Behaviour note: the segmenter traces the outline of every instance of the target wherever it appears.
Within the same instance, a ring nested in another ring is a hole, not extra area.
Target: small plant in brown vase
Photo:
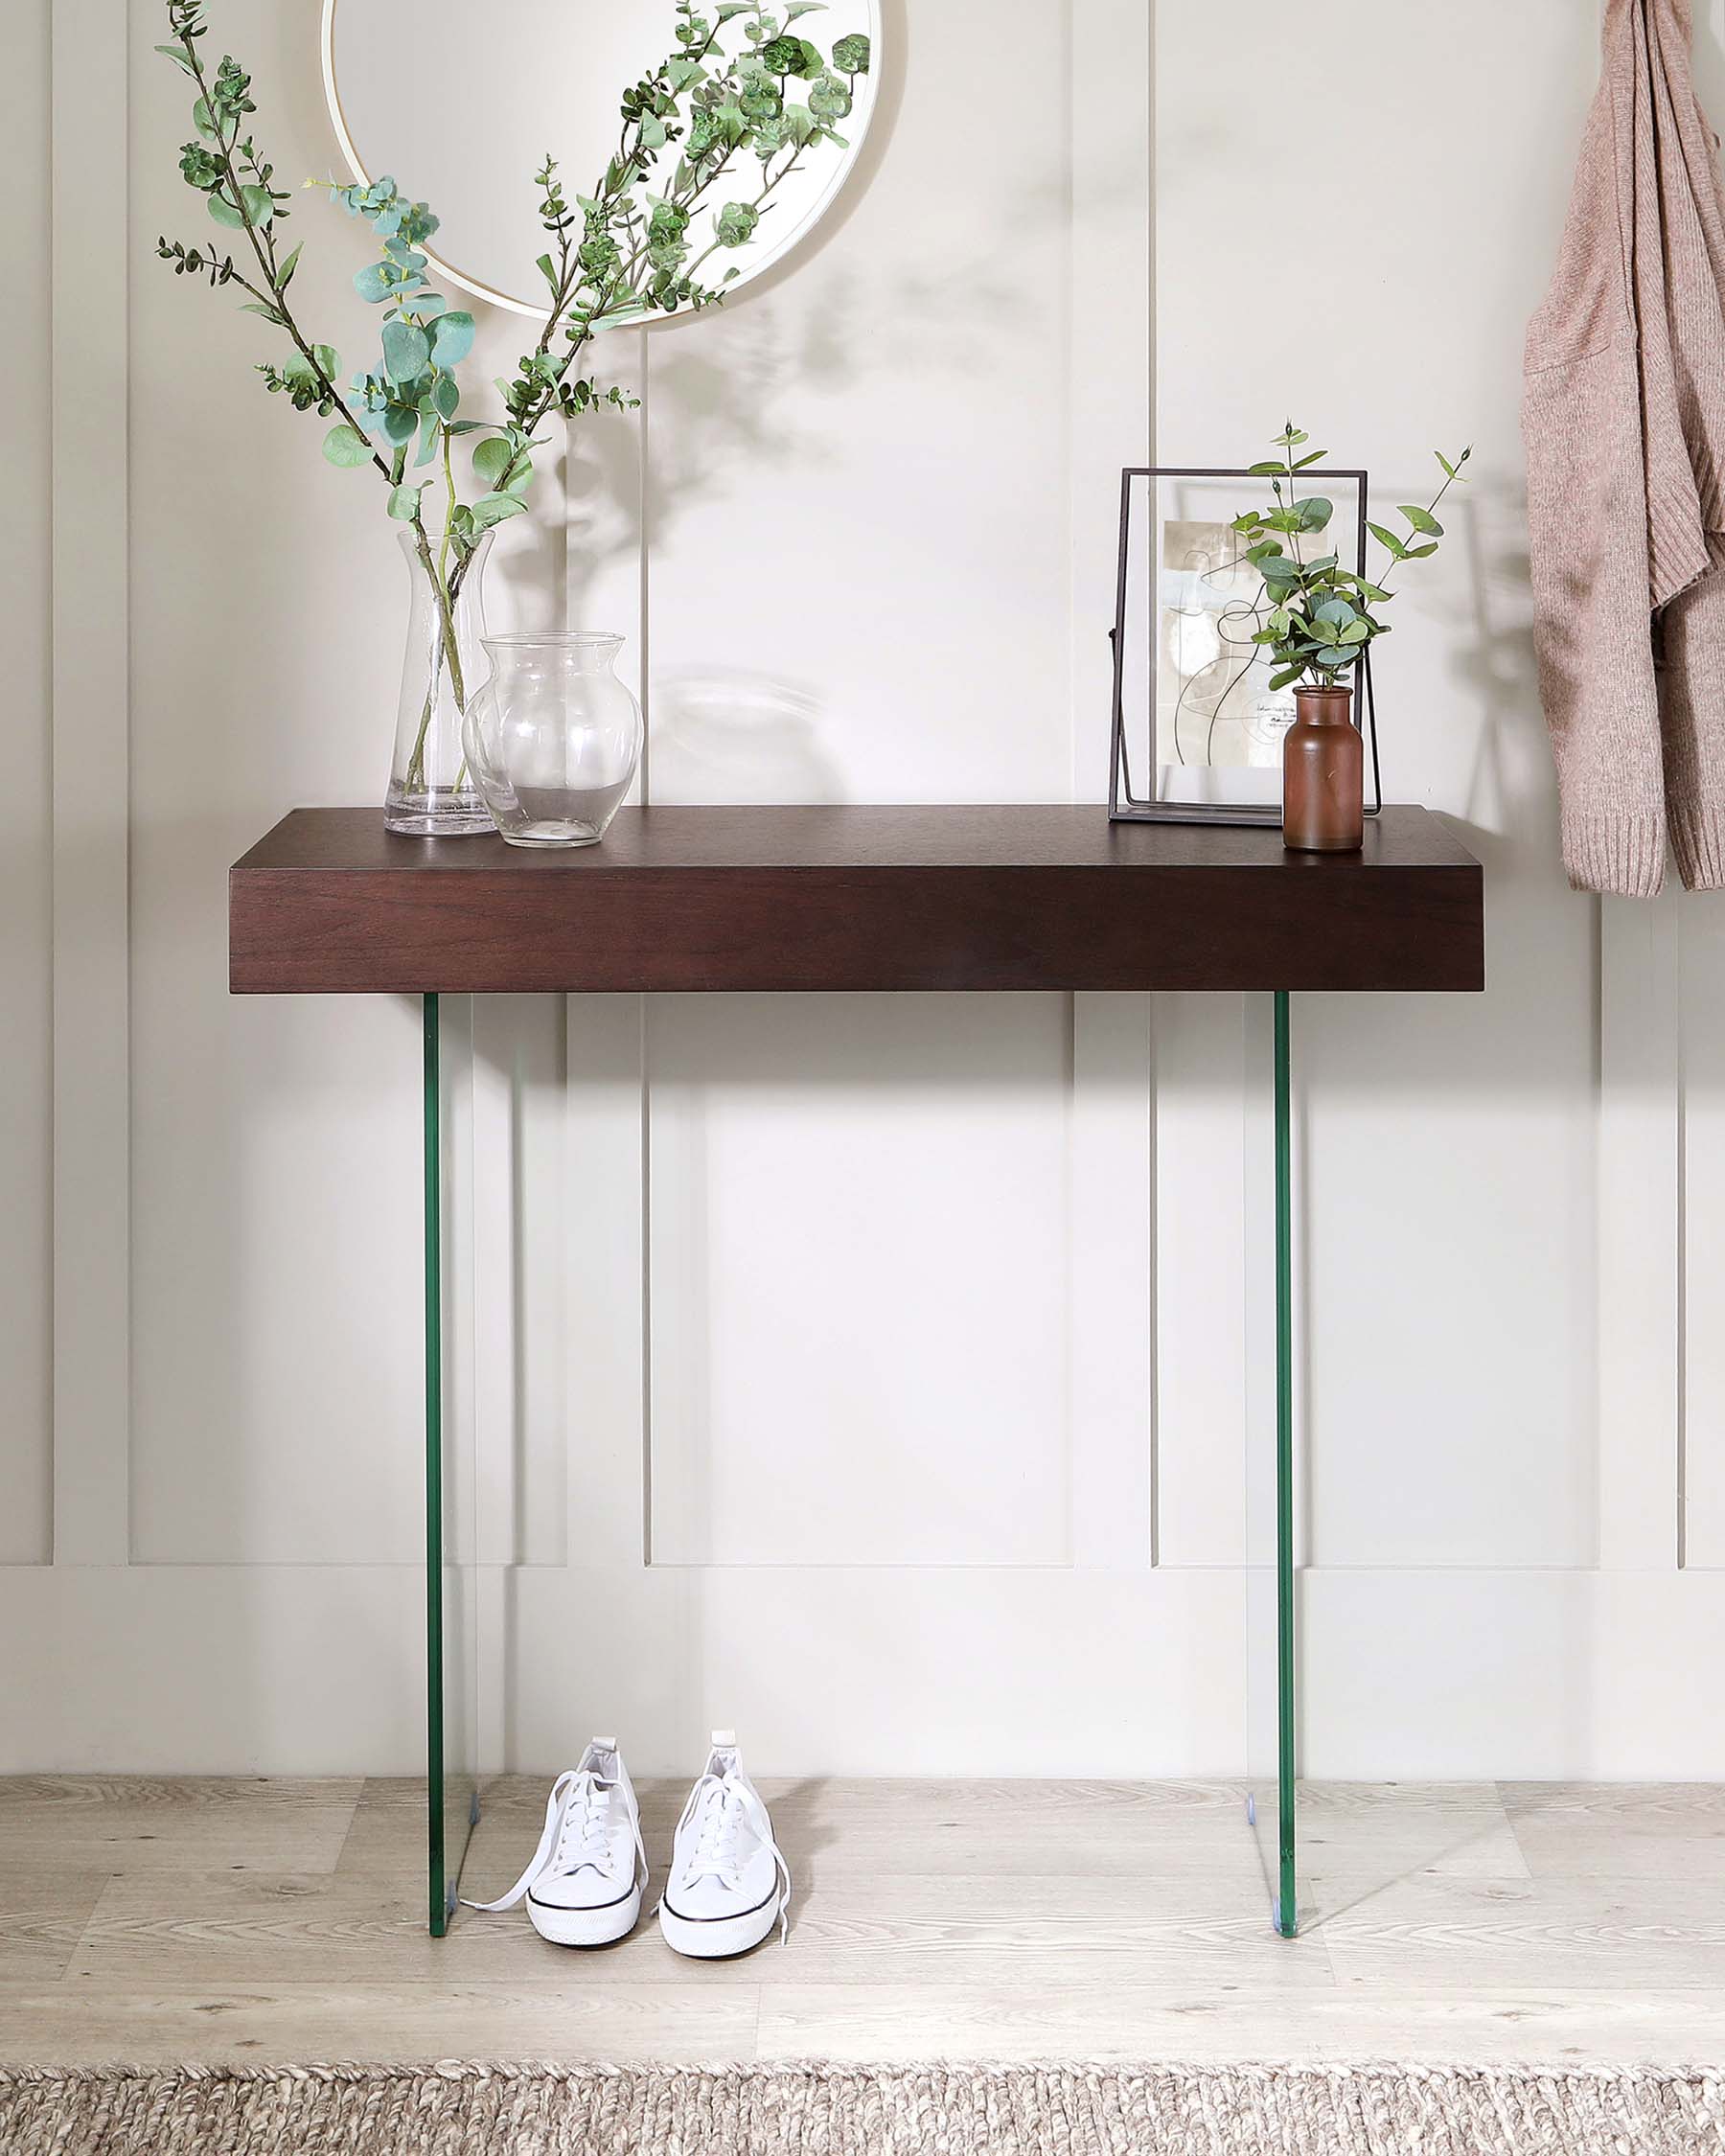
[[[1467,447],[1453,461],[1435,451],[1444,478],[1428,505],[1402,504],[1398,512],[1409,527],[1405,538],[1375,522],[1367,527],[1389,558],[1376,583],[1342,565],[1335,551],[1302,553],[1301,541],[1322,550],[1334,505],[1322,495],[1300,495],[1300,475],[1322,462],[1327,451],[1298,453],[1310,437],[1289,422],[1276,441],[1280,456],[1251,466],[1252,475],[1271,478],[1274,504],[1234,517],[1230,529],[1245,541],[1244,559],[1261,574],[1267,609],[1252,641],[1268,649],[1274,664],[1272,689],[1294,688],[1297,716],[1283,742],[1283,827],[1285,846],[1301,851],[1353,851],[1363,843],[1363,743],[1352,720],[1352,672],[1374,640],[1390,630],[1377,610],[1394,596],[1388,581],[1403,563],[1435,554],[1444,531],[1435,513],[1472,452]]]

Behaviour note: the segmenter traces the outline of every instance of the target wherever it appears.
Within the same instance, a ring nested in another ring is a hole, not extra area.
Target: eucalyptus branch
[[[868,39],[855,34],[838,40],[830,64],[814,45],[788,31],[797,16],[816,11],[823,0],[793,0],[783,20],[743,0],[723,0],[711,20],[696,11],[695,0],[677,0],[679,50],[625,93],[617,150],[590,196],[576,197],[583,218],[581,243],[573,243],[574,220],[546,160],[544,222],[559,249],[539,262],[551,292],[551,309],[537,345],[505,393],[512,429],[528,436],[555,409],[586,408],[566,394],[570,371],[600,325],[628,316],[718,303],[724,293],[701,285],[698,273],[718,249],[748,245],[770,197],[816,144],[844,145],[834,124],[852,108],[857,80],[869,69]],[[718,211],[712,238],[692,259],[688,226],[745,148],[762,158],[763,183],[751,200],[727,203]],[[634,195],[669,146],[681,138],[685,145],[664,195],[645,195],[645,217]],[[747,17],[744,47],[728,58],[720,52],[720,28],[738,14]],[[809,82],[806,104],[789,102],[792,81]],[[561,331],[566,349],[554,356],[552,347]],[[774,171],[772,159],[784,148],[790,152]],[[688,126],[681,126],[683,98],[688,100]]]
[[[216,143],[217,157],[198,163],[196,144],[188,144],[182,155],[182,173],[207,197],[214,219],[244,231],[268,294],[241,279],[259,308],[288,333],[319,393],[318,401],[328,403],[352,426],[353,417],[313,345],[301,331],[285,295],[298,250],[285,270],[278,268],[269,228],[278,215],[287,216],[287,197],[271,191],[269,167],[260,165],[248,138],[242,151],[255,177],[248,188],[234,165],[242,118],[256,109],[249,97],[250,79],[225,55],[212,83],[203,66],[197,41],[205,34],[201,0],[169,0],[169,21],[178,46],[159,47],[190,76],[199,92],[193,118],[202,139]],[[374,451],[371,461],[387,478],[389,466]],[[207,175],[210,161],[218,168],[213,181]],[[168,244],[158,241],[159,254]]]
[[[1332,685],[1357,664],[1373,641],[1391,629],[1374,610],[1395,595],[1387,582],[1371,582],[1361,572],[1343,568],[1335,551],[1306,561],[1300,552],[1300,536],[1327,531],[1334,505],[1322,496],[1297,497],[1299,475],[1323,460],[1323,450],[1294,454],[1310,438],[1289,421],[1276,440],[1280,458],[1254,465],[1251,473],[1271,478],[1275,506],[1267,511],[1246,511],[1232,520],[1231,531],[1246,542],[1241,559],[1260,575],[1271,609],[1251,641],[1268,649],[1274,664],[1270,686],[1276,691],[1305,677]],[[1472,452],[1465,448],[1454,462],[1436,452],[1445,477],[1428,506],[1402,504],[1399,513],[1409,527],[1406,538],[1375,522],[1367,526],[1395,565],[1434,554],[1444,532],[1435,513]]]
[[[425,245],[439,224],[427,206],[401,195],[392,180],[328,186],[331,197],[372,226],[381,253],[353,279],[361,299],[382,308],[381,356],[340,387],[340,356],[303,332],[288,294],[301,250],[278,257],[278,227],[290,203],[243,125],[254,107],[248,74],[228,55],[212,76],[200,56],[206,0],[165,0],[173,43],[157,47],[193,83],[197,139],[182,146],[181,172],[218,224],[242,235],[256,270],[248,276],[219,250],[159,240],[157,251],[176,271],[241,287],[250,309],[286,333],[293,352],[285,364],[260,366],[267,389],[336,422],[324,438],[325,458],[338,467],[368,465],[387,483],[389,515],[408,526],[436,591],[452,677],[458,672],[452,605],[477,539],[489,526],[524,511],[540,424],[550,416],[634,402],[617,386],[602,389],[576,366],[600,327],[616,320],[719,303],[738,265],[710,288],[698,274],[718,250],[747,247],[773,194],[817,146],[845,147],[838,129],[870,63],[868,38],[856,33],[838,38],[829,57],[790,27],[826,0],[790,0],[781,19],[751,0],[716,0],[709,17],[694,0],[674,0],[676,50],[622,93],[616,150],[590,195],[565,199],[553,159],[538,172],[540,221],[552,243],[540,262],[550,302],[534,348],[506,383],[501,422],[460,418],[456,370],[473,345],[474,320],[429,287]],[[415,470],[441,460],[445,525],[435,559],[422,515],[423,485],[407,470],[416,438]],[[762,182],[751,199],[716,202],[721,183],[746,150],[761,158]],[[485,490],[470,502],[460,500],[450,454],[454,435],[478,432],[472,470]],[[677,164],[661,195],[646,186],[664,154],[675,149]],[[724,27],[741,17],[742,44],[725,53]],[[691,220],[711,213],[714,230],[698,244]]]

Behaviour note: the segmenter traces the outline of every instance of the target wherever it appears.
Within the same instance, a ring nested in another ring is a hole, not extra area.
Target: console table
[[[1098,806],[663,807],[622,811],[600,847],[529,852],[490,837],[431,841],[387,835],[376,808],[293,811],[230,870],[230,989],[237,994],[412,993],[424,998],[425,1400],[430,1931],[447,1930],[460,1859],[445,1827],[445,1680],[438,995],[501,992],[1268,991],[1274,998],[1278,1868],[1273,1924],[1286,1938],[1297,1932],[1289,997],[1292,991],[1480,991],[1484,984],[1482,867],[1437,816],[1419,807],[1386,807],[1357,855],[1288,854],[1276,829],[1112,823]]]

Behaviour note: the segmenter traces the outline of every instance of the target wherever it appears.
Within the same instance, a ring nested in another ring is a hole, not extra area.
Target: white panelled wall
[[[1393,502],[1422,498],[1434,446],[1476,448],[1445,548],[1407,587],[1380,673],[1387,791],[1440,809],[1486,862],[1490,987],[1484,998],[1296,998],[1303,1766],[1368,1777],[1725,1776],[1725,914],[1717,898],[1601,906],[1566,889],[1531,661],[1517,421],[1521,331],[1550,267],[1596,57],[1595,10],[1563,0],[1398,10],[1326,0],[1296,40],[1273,1],[1010,0],[887,0],[882,104],[857,177],[821,235],[717,317],[622,337],[609,358],[644,405],[593,423],[496,556],[497,615],[625,628],[646,682],[655,801],[1100,799],[1117,469],[1129,461],[1250,462],[1290,414]],[[1263,1764],[1270,1462],[1268,1027],[1263,998],[449,999],[447,1008],[452,1416],[457,1529],[479,1571],[484,1735],[494,1761],[555,1770],[593,1727],[618,1730],[642,1769],[686,1767],[710,1721],[738,1724],[763,1771],[1229,1773]],[[258,389],[265,329],[150,259],[155,234],[201,231],[174,168],[187,114],[149,5],[31,0],[10,75],[11,740],[1,1182],[0,1768],[411,1772],[420,1757],[419,1010],[410,1000],[227,998],[223,870],[288,806],[381,796],[405,584],[370,482],[322,466],[315,428]],[[284,0],[211,0],[215,41],[252,65],[264,139],[285,176],[331,168],[311,18]],[[310,196],[296,201],[304,317],[356,359],[373,326],[346,287],[364,238]],[[1695,34],[1703,96],[1725,117],[1725,0],[1703,0]],[[480,378],[510,363],[519,325],[485,318]],[[951,85],[982,77],[991,124],[963,121]]]

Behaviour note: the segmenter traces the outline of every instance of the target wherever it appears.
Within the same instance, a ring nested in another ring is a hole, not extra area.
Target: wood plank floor
[[[443,1942],[423,1932],[423,1791],[411,1782],[50,1778],[0,1779],[0,2061],[375,2059],[508,2055],[576,2059],[1270,2057],[1716,2061],[1725,2055],[1725,1795],[1721,1787],[1306,1785],[1302,1793],[1302,1937],[1284,1942],[1268,1924],[1268,1831],[1248,1826],[1241,1785],[806,1780],[764,1785],[797,1887],[790,1938],[733,1964],[696,1965],[672,1955],[650,1919],[616,1948],[582,1955],[540,1942],[522,1915],[463,1915]],[[505,1889],[536,1843],[545,1784],[510,1778],[490,1785],[463,1887],[479,1898]],[[649,1851],[661,1862],[684,1787],[649,1782],[641,1790]]]

